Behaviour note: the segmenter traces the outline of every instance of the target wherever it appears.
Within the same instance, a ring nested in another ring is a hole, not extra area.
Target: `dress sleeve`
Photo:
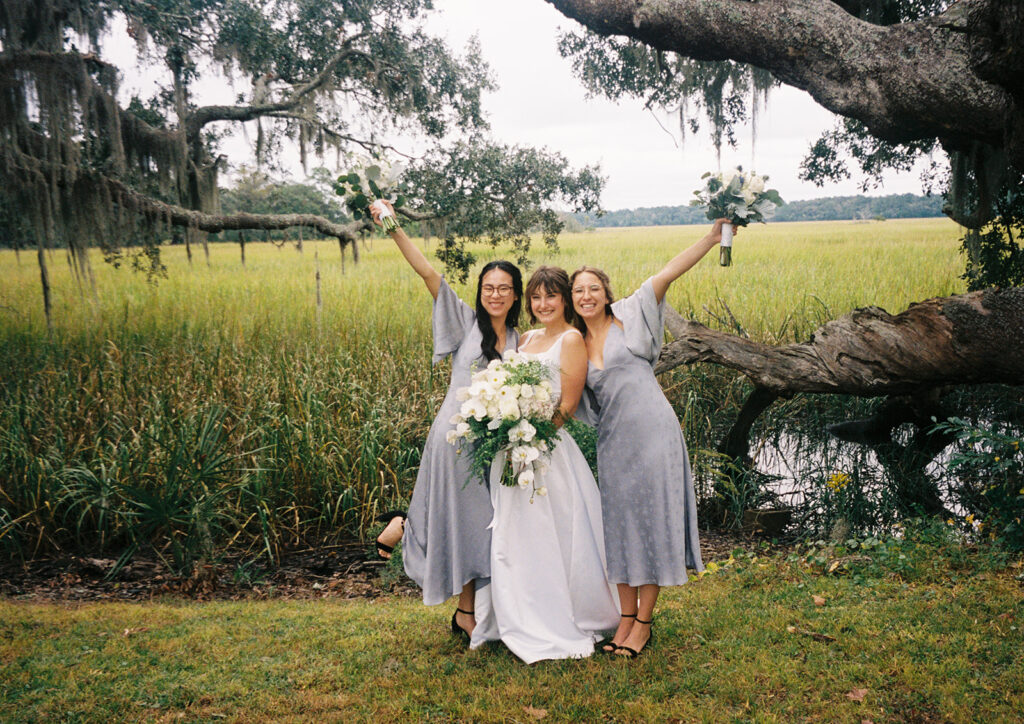
[[[660,353],[664,338],[664,299],[659,303],[654,292],[652,279],[647,279],[638,290],[628,297],[612,304],[613,313],[623,324],[627,347],[631,353],[646,360],[653,366],[656,362]]]
[[[437,363],[458,349],[470,328],[475,322],[475,312],[457,296],[443,277],[433,305],[432,320],[433,348],[433,363]]]

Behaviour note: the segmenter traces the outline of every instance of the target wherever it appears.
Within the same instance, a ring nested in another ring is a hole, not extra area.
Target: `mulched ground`
[[[0,597],[31,602],[64,601],[142,601],[167,597],[195,600],[236,600],[346,598],[373,598],[392,595],[419,596],[419,589],[395,567],[368,557],[369,546],[354,541],[343,545],[288,553],[275,568],[261,567],[262,563],[240,560],[198,564],[189,577],[174,576],[159,560],[138,557],[108,580],[107,575],[115,564],[115,559],[63,556],[22,563],[0,562]],[[715,532],[701,532],[702,551],[705,562],[727,559],[733,549],[759,550],[765,545],[762,538]]]

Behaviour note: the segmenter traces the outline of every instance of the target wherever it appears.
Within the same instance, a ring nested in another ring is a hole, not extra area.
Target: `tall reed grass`
[[[369,239],[359,264],[344,267],[333,242],[306,242],[301,253],[291,246],[248,244],[244,267],[236,245],[213,244],[209,265],[200,255],[190,267],[180,246],[162,249],[169,277],[154,284],[125,269],[115,270],[94,256],[96,294],[76,281],[61,252],[51,252],[54,330],[47,332],[38,287],[38,270],[30,256],[0,251],[0,369],[0,549],[17,558],[66,549],[130,554],[141,547],[153,548],[178,569],[225,551],[276,558],[285,549],[366,535],[375,514],[408,501],[428,426],[447,387],[448,367],[430,365],[430,297],[387,239]],[[823,322],[869,303],[897,312],[915,300],[962,291],[956,227],[945,219],[896,222],[785,224],[743,229],[736,242],[734,267],[720,268],[712,254],[671,288],[668,300],[684,314],[773,344],[801,340]],[[699,227],[660,227],[566,235],[557,253],[537,247],[533,260],[573,269],[585,262],[607,269],[622,296],[705,231]],[[749,387],[738,375],[705,364],[667,373],[662,381],[687,434],[704,502],[711,496],[712,448],[729,424]],[[316,308],[316,254],[319,258],[324,308]],[[474,250],[483,261],[499,255],[487,246]],[[473,289],[457,284],[457,291],[468,301]]]

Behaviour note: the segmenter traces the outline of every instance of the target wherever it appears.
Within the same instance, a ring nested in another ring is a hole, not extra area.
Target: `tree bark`
[[[262,214],[240,213],[223,215],[210,214],[183,208],[155,200],[113,179],[104,177],[97,182],[109,184],[117,202],[137,212],[152,215],[178,226],[183,226],[208,232],[218,232],[226,230],[258,229],[271,230],[295,227],[307,227],[315,229],[328,236],[337,238],[342,246],[349,244],[354,246],[360,232],[374,228],[371,221],[366,220],[343,225],[313,214]]]
[[[661,373],[684,363],[709,362],[735,369],[749,378],[755,386],[783,395],[800,392],[837,393],[869,397],[885,395],[917,395],[940,386],[989,383],[1024,385],[1024,286],[1002,290],[992,289],[944,298],[934,298],[915,304],[896,316],[876,307],[861,308],[814,331],[809,342],[774,347],[708,328],[696,322],[685,320],[672,310],[667,314],[666,325],[675,340],[664,347],[655,372]]]
[[[736,60],[766,69],[784,83],[807,91],[820,105],[840,115],[861,120],[873,134],[894,143],[941,137],[950,148],[976,141],[1010,149],[1019,161],[1024,139],[1024,115],[1012,112],[1024,96],[1019,74],[977,71],[974,65],[994,55],[1000,60],[985,67],[1016,67],[1024,62],[1024,49],[1014,41],[1022,35],[1023,0],[959,0],[940,16],[891,26],[879,26],[858,19],[830,0],[545,0],[564,14],[602,35],[626,35],[659,50],[672,51],[697,60]]]

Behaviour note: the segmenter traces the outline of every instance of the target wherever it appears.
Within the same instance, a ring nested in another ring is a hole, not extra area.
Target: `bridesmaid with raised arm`
[[[452,354],[452,368],[449,389],[428,434],[407,515],[388,513],[389,523],[377,540],[378,554],[385,559],[401,539],[405,572],[421,587],[425,605],[438,605],[458,594],[458,605],[451,621],[452,633],[468,641],[475,626],[475,593],[478,580],[490,578],[490,525],[493,513],[488,487],[471,478],[469,455],[458,455],[455,447],[446,442],[446,434],[452,427],[450,419],[461,407],[455,396],[457,388],[469,385],[474,363],[478,368],[516,348],[523,287],[520,269],[506,261],[493,261],[483,266],[478,279],[475,308],[465,305],[399,226],[389,232],[405,259],[424,282],[434,300],[432,318],[434,364]],[[382,203],[393,215],[393,208],[386,200],[372,206],[373,221],[381,225]]]
[[[664,299],[669,286],[720,242],[723,219],[719,219],[705,237],[676,256],[632,295],[615,303],[607,273],[591,267],[582,267],[571,276],[572,299],[576,313],[583,322],[588,361],[587,385],[596,404],[598,478],[601,494],[609,582],[617,585],[621,615],[619,626],[604,650],[635,659],[651,639],[654,608],[661,588],[687,582],[686,566],[702,571],[694,489],[687,452],[680,425],[653,372],[664,338]]]

